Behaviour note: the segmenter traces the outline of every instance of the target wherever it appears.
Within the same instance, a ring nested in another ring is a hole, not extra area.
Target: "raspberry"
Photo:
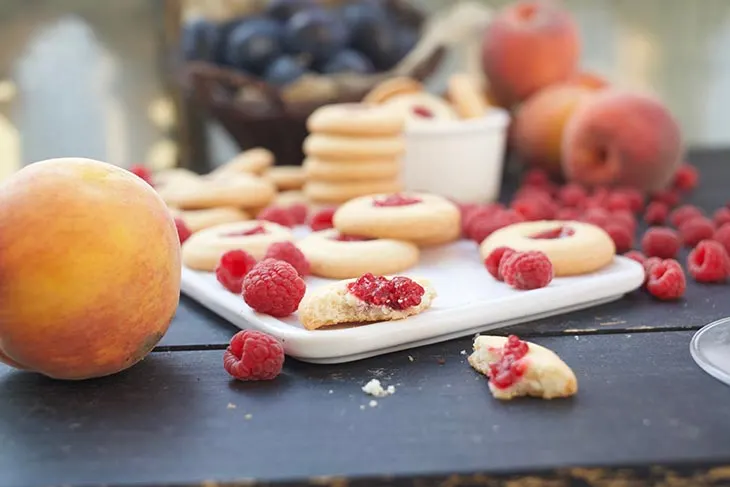
[[[652,225],[663,225],[666,221],[669,214],[669,207],[664,203],[659,201],[655,201],[648,204],[644,216],[644,220],[647,224]]]
[[[308,208],[306,204],[302,203],[295,203],[290,205],[288,209],[293,219],[295,225],[302,225],[306,223],[308,212]]]
[[[269,246],[263,259],[274,259],[286,262],[292,265],[297,271],[299,275],[303,277],[309,275],[310,271],[310,264],[306,257],[296,245],[288,241],[274,243]]]
[[[673,181],[673,187],[678,190],[685,192],[693,190],[698,186],[699,176],[697,169],[690,164],[684,163],[679,168],[675,174]]]
[[[552,201],[535,197],[529,198],[523,197],[518,200],[513,201],[510,208],[523,217],[527,221],[550,220],[554,215],[555,211],[552,204]]]
[[[244,277],[242,293],[244,300],[254,311],[281,318],[288,316],[296,311],[306,289],[306,285],[293,266],[288,263],[273,259],[265,259],[255,265],[251,271]]]
[[[693,205],[682,205],[671,212],[669,216],[670,223],[676,228],[678,228],[688,219],[700,216],[704,216],[703,212],[697,207]]]
[[[625,226],[610,221],[604,228],[614,242],[617,253],[625,253],[633,247],[633,234],[631,230]]]
[[[584,213],[580,219],[580,221],[592,224],[601,227],[605,226],[608,222],[610,214],[607,210],[600,208],[591,208],[584,212]]]
[[[628,196],[624,193],[618,191],[614,191],[609,194],[606,200],[606,208],[610,211],[625,210],[632,211],[632,203]]]
[[[631,212],[636,213],[640,212],[644,206],[644,196],[641,191],[635,188],[631,187],[623,187],[614,189],[613,194],[621,195],[628,203],[629,207],[628,208]]]
[[[152,173],[149,169],[144,166],[140,165],[134,165],[129,168],[130,173],[131,172],[149,184],[149,185],[154,187]]]
[[[525,173],[522,179],[522,186],[530,186],[545,187],[549,186],[551,182],[549,176],[547,172],[539,168],[535,168],[530,170]]]
[[[676,191],[672,190],[662,190],[652,195],[651,200],[661,202],[665,204],[671,208],[675,207],[680,201],[680,195]]]
[[[678,262],[673,259],[667,259],[656,263],[651,266],[648,272],[646,287],[649,293],[656,298],[660,300],[675,300],[683,296],[686,289],[686,280],[684,272]]]
[[[273,337],[262,332],[251,330],[243,330],[233,336],[224,354],[223,361],[225,370],[233,377],[241,381],[271,380],[277,377],[281,372],[285,357],[283,347],[280,342]]]
[[[612,212],[609,216],[607,224],[614,223],[627,228],[631,234],[636,233],[637,223],[636,219],[631,211],[627,210],[617,210]]]
[[[555,220],[571,221],[569,220],[578,220],[581,214],[578,208],[569,207],[560,208],[556,213],[555,216]]]
[[[491,216],[482,218],[472,218],[469,224],[468,233],[469,238],[478,243],[480,243],[495,231],[512,224],[524,221],[524,217],[512,210],[501,210]]]
[[[548,257],[544,253],[537,251],[530,251],[526,252],[516,252],[511,255],[500,264],[499,271],[504,278],[504,282],[518,290],[530,290],[545,287],[552,281],[554,273],[552,264]]]
[[[523,186],[516,191],[512,198],[513,202],[524,198],[531,199],[536,198],[546,200],[552,200],[551,193],[545,189],[540,187],[530,186]]]
[[[662,262],[662,259],[658,257],[648,257],[643,263],[643,265],[645,273],[645,278],[644,285],[646,285],[646,283],[650,274],[651,268],[655,265]]]
[[[242,284],[244,278],[256,264],[256,259],[247,252],[243,250],[232,250],[223,254],[218,264],[215,269],[215,274],[217,279],[225,288],[234,293],[239,294],[242,292]]]
[[[469,238],[469,229],[471,226],[472,222],[478,219],[490,218],[499,212],[504,210],[504,208],[501,204],[493,203],[494,204],[482,205],[477,205],[463,214],[462,221],[462,230],[464,235]]]
[[[647,259],[645,255],[639,251],[635,250],[631,250],[622,255],[625,257],[633,260],[643,265]]]
[[[663,259],[670,259],[675,257],[680,247],[680,240],[677,232],[667,227],[652,227],[645,232],[641,241],[641,246],[645,254],[649,257],[659,257]]]
[[[713,240],[714,240],[720,243],[725,247],[726,251],[730,254],[730,224],[726,223],[716,230],[713,236]]]
[[[182,219],[178,217],[175,217],[174,220],[179,239],[180,244],[184,243],[192,234],[191,230],[190,230]]]
[[[712,238],[715,231],[715,227],[712,221],[707,218],[702,216],[686,219],[680,226],[679,229],[680,236],[685,246],[693,247],[703,240]]]
[[[336,208],[325,208],[315,213],[311,218],[309,223],[310,227],[313,231],[319,231],[328,229],[333,228],[333,218]]]
[[[716,226],[720,227],[727,223],[730,223],[730,208],[722,207],[714,212],[713,216],[713,220]]]
[[[498,247],[491,252],[484,261],[486,267],[489,273],[498,281],[503,281],[503,278],[499,270],[501,262],[506,259],[514,253],[513,249],[506,247]]]
[[[295,217],[288,209],[278,206],[270,206],[263,209],[256,217],[257,220],[269,221],[287,227],[293,227],[295,224]]]
[[[706,283],[721,282],[725,280],[728,274],[728,254],[723,245],[713,240],[701,240],[689,254],[687,260],[687,265],[688,273],[698,282]]]
[[[569,183],[559,189],[557,196],[559,202],[566,207],[578,208],[582,206],[587,198],[587,191],[580,185],[573,183]]]

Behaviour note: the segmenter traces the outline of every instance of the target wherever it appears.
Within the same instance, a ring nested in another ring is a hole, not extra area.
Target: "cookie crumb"
[[[328,391],[328,394],[333,394],[334,391],[331,389]]]
[[[378,404],[379,403],[375,400],[371,400],[369,403],[369,406],[372,408],[376,407]]]
[[[467,355],[467,354],[466,350],[461,350],[460,353],[460,355]]]
[[[360,405],[360,409],[363,410],[365,410],[366,405],[365,407],[365,405]]]
[[[246,413],[244,417],[247,421],[248,420],[252,419],[252,414],[248,413],[247,414]]]
[[[396,388],[392,385],[391,385],[384,389],[381,383],[378,379],[371,379],[366,385],[361,388],[363,392],[376,397],[385,397],[394,393]]]
[[[408,355],[408,360],[411,362],[415,361],[414,360],[414,358],[410,355]]]
[[[227,405],[227,409],[235,409],[237,406],[236,405],[232,403],[228,403]]]
[[[437,360],[437,363],[440,365],[444,365],[446,362],[447,361],[443,358],[439,357]]]

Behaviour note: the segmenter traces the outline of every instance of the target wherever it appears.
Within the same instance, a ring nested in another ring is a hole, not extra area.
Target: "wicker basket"
[[[444,57],[445,50],[444,46],[436,46],[414,59],[409,55],[401,64],[390,71],[366,76],[345,74],[329,76],[306,76],[284,89],[273,87],[260,80],[243,74],[235,70],[202,62],[189,63],[184,66],[182,79],[184,94],[213,119],[219,122],[243,150],[255,147],[264,147],[275,153],[277,165],[300,165],[303,159],[302,144],[307,134],[306,121],[313,110],[325,104],[360,101],[371,88],[384,79],[395,74],[407,75],[421,81],[434,73]],[[424,18],[420,12],[402,0],[390,0],[389,5],[393,12],[405,22],[420,28],[424,23]]]

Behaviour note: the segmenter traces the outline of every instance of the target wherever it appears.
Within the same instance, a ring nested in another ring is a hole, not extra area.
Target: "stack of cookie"
[[[405,150],[405,142],[403,137],[404,119],[398,112],[387,107],[353,103],[328,105],[317,109],[308,119],[307,126],[310,133],[304,143],[305,160],[303,164],[306,180],[304,192],[310,201],[317,204],[338,205],[356,197],[379,193],[389,193],[401,190],[400,175],[400,162]]]

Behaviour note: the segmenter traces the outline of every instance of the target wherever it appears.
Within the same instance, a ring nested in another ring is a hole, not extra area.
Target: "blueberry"
[[[300,11],[307,9],[315,8],[316,5],[314,0],[270,0],[265,11],[268,16],[282,22],[286,22],[295,14]]]
[[[361,53],[350,49],[346,49],[339,52],[330,59],[323,67],[321,72],[325,74],[331,74],[348,72],[349,73],[367,74],[374,72],[374,67],[371,61]]]
[[[196,60],[209,61],[215,61],[216,55],[221,38],[221,33],[217,25],[204,19],[195,19],[185,23],[182,27],[181,40],[181,46],[184,59],[190,61]]]
[[[337,52],[344,48],[348,42],[348,31],[341,19],[330,11],[318,8],[297,12],[289,21],[286,26],[285,42],[289,51],[296,54],[307,53],[312,57],[315,63],[322,64]]]
[[[279,23],[271,19],[259,18],[252,18],[239,23],[229,34],[226,46],[226,62],[232,66],[258,74],[262,73],[269,64],[282,53],[281,37],[282,29]]]
[[[357,37],[359,29],[363,26],[388,21],[388,13],[381,0],[360,0],[348,4],[341,8],[341,16],[345,24],[352,33],[353,37]]]
[[[300,58],[289,55],[283,55],[270,64],[266,70],[264,76],[265,82],[278,86],[283,86],[295,81],[305,73],[307,69],[306,63]]]
[[[361,25],[358,30],[357,36],[353,38],[352,46],[357,50],[363,53],[371,60],[378,71],[383,71],[391,69],[400,59],[402,50],[399,40],[399,27],[392,23],[387,22],[369,23]]]

